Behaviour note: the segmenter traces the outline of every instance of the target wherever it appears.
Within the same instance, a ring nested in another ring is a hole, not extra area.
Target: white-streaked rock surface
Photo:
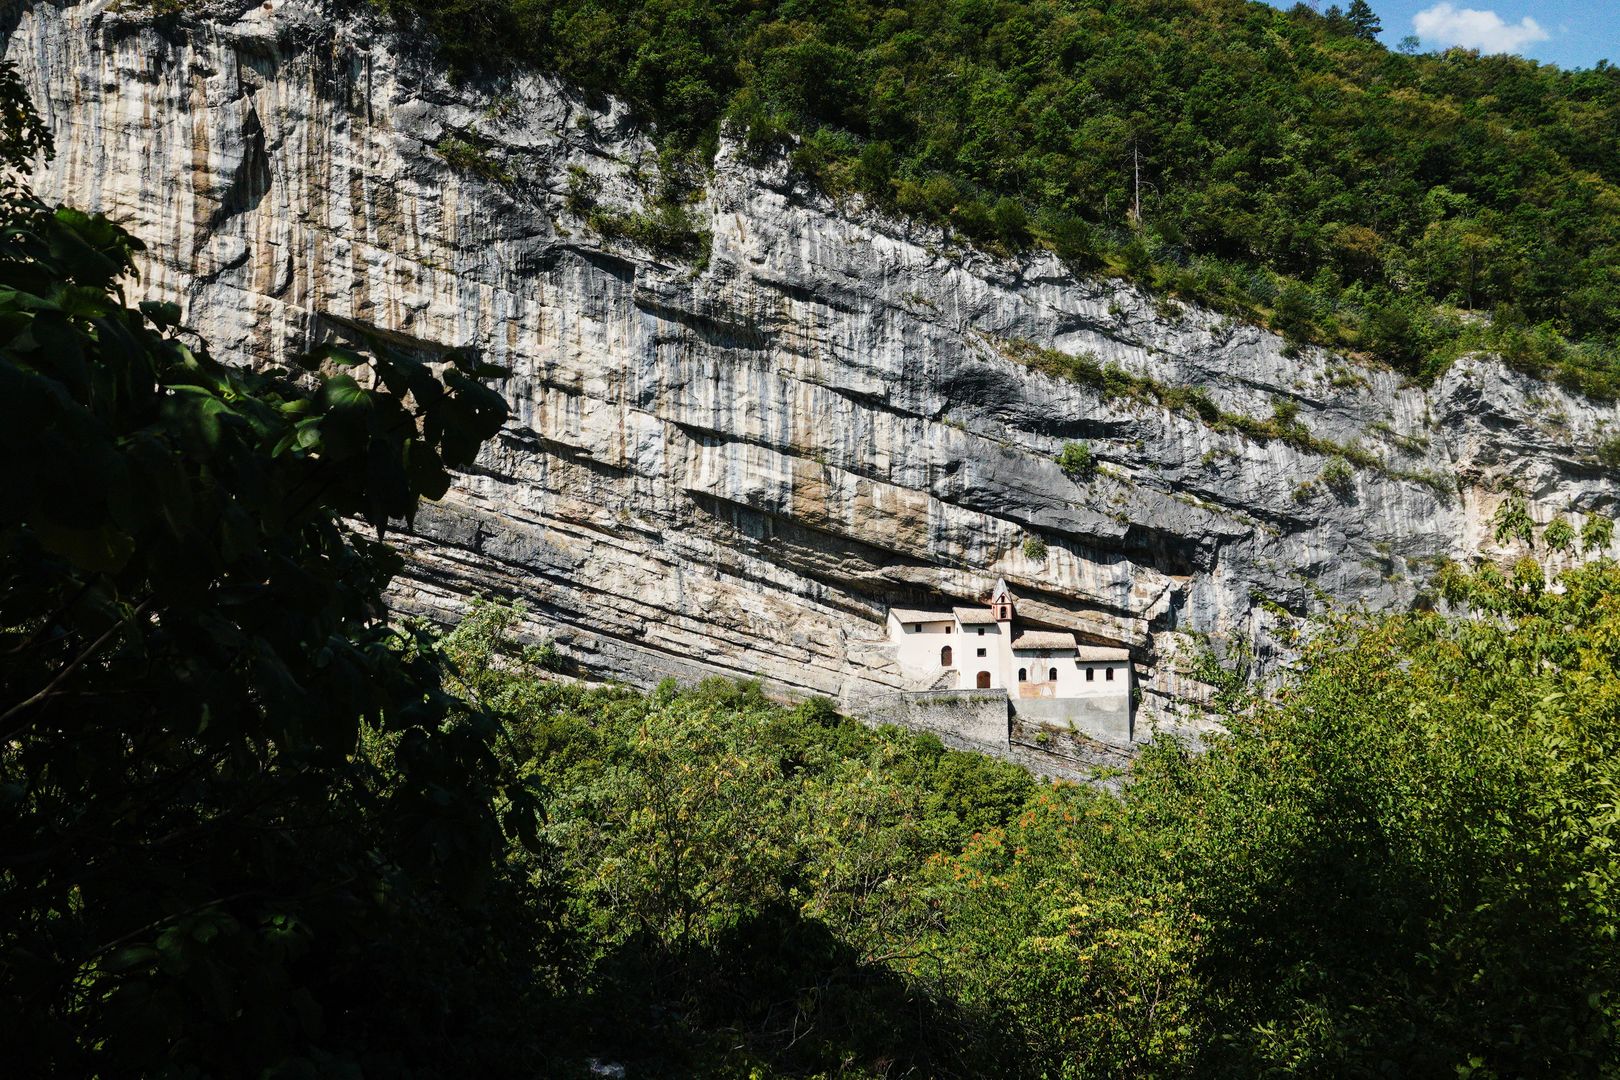
[[[567,207],[571,168],[593,178],[607,206],[642,206],[656,157],[620,108],[538,77],[455,87],[385,26],[296,0],[202,5],[167,21],[93,1],[21,5],[0,19],[0,33],[55,132],[58,154],[36,177],[41,194],[114,217],[148,244],[133,296],[175,299],[221,357],[247,363],[271,360],[360,323],[433,348],[469,345],[510,370],[511,425],[444,502],[420,517],[402,606],[448,615],[477,589],[527,597],[537,626],[596,672],[643,684],[664,675],[759,674],[781,689],[858,697],[902,682],[883,641],[885,607],[978,601],[1001,574],[1023,598],[1022,616],[1133,649],[1153,712],[1183,688],[1169,659],[1179,630],[1255,639],[1263,659],[1276,656],[1277,605],[1301,615],[1335,604],[1383,609],[1411,604],[1438,557],[1510,556],[1491,542],[1489,520],[1509,483],[1523,488],[1534,518],[1616,512],[1615,478],[1592,463],[1595,446],[1620,430],[1620,414],[1478,360],[1460,364],[1428,391],[1325,354],[1288,359],[1276,337],[1195,309],[1162,315],[1152,300],[1117,282],[1075,280],[1047,255],[1008,263],[956,248],[936,230],[878,219],[811,194],[779,162],[756,167],[723,149],[697,213],[714,242],[702,271],[593,234]],[[1025,368],[1002,354],[1013,340],[1096,356],[1167,384],[1203,386],[1225,410],[1265,417],[1285,397],[1316,436],[1374,450],[1395,470],[1456,479],[1457,494],[1361,469],[1350,493],[1295,495],[1326,461],[1277,441],[1261,444],[1157,407],[1116,401]],[[494,181],[451,167],[434,149],[446,135],[488,143]],[[1089,483],[1070,481],[1053,462],[1066,440],[1089,440],[1104,469]],[[1046,558],[1025,557],[1024,539],[1039,535]]]

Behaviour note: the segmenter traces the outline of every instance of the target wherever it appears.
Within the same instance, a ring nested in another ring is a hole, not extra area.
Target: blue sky
[[[1368,0],[1383,22],[1382,41],[1393,48],[1406,34],[1417,34],[1425,51],[1457,44],[1477,48],[1484,52],[1510,52],[1569,68],[1593,66],[1600,58],[1620,65],[1620,0],[1409,0]],[[1335,0],[1318,0],[1317,7],[1324,9]],[[1293,0],[1276,0],[1279,7],[1291,7]],[[1336,0],[1342,8],[1349,0]]]

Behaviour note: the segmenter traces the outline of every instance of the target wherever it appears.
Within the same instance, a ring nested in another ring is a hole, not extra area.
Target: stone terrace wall
[[[970,690],[904,692],[876,696],[848,707],[849,714],[870,725],[893,724],[913,731],[933,733],[948,747],[992,756],[1021,766],[1038,775],[1055,779],[1097,783],[1117,789],[1121,782],[1118,770],[1129,761],[1130,749],[1065,732],[1048,732],[1040,742],[1037,724],[1022,724],[1011,716],[1005,691]]]
[[[1009,745],[1008,699],[1004,691],[974,690],[941,690],[883,695],[861,702],[850,712],[868,724],[892,723],[911,730],[932,732],[951,748],[1005,754]]]
[[[1128,691],[1107,697],[1057,698],[1012,698],[1012,709],[1018,718],[1032,725],[1071,726],[1080,733],[1109,743],[1127,746],[1133,741],[1134,729],[1132,712]]]

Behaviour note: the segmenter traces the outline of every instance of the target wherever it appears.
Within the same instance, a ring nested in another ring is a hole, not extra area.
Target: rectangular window
[[[912,632],[916,633],[921,631],[921,624],[913,624],[911,628]]]
[[[1086,669],[1086,681],[1095,681],[1095,669],[1089,668]]]
[[[981,657],[985,657],[987,654],[987,649],[982,647],[977,649],[977,656]]]
[[[980,627],[977,632],[979,636],[984,636],[985,632],[984,628]]]
[[[1114,681],[1114,669],[1111,667],[1106,670],[1106,681]]]

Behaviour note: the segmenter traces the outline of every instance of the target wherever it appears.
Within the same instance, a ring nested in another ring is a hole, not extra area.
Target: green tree
[[[1418,1073],[1487,1068],[1499,1073],[1599,1071],[1613,1059],[1614,959],[1606,943],[1614,925],[1615,860],[1608,843],[1620,821],[1602,806],[1619,776],[1611,752],[1620,731],[1608,710],[1620,688],[1613,665],[1592,648],[1615,630],[1616,571],[1609,568],[1565,574],[1561,593],[1528,587],[1495,574],[1442,574],[1443,593],[1487,618],[1448,619],[1434,614],[1342,621],[1310,650],[1303,678],[1250,716],[1232,718],[1232,733],[1200,761],[1156,753],[1130,792],[1148,818],[1188,838],[1174,853],[1204,937],[1197,965],[1212,1028],[1201,1059],[1203,1071],[1254,1074],[1276,1067],[1347,1075],[1393,1060]]]
[[[1096,233],[1088,223],[1076,216],[1047,210],[1042,212],[1038,219],[1037,232],[1057,257],[1073,270],[1078,271],[1087,269],[1097,264],[1098,244]]]
[[[1144,279],[1150,276],[1155,266],[1154,259],[1146,244],[1138,234],[1133,234],[1121,250],[1121,256],[1125,271],[1133,278]]]
[[[1323,622],[1296,675],[1260,694],[1245,684],[1246,649],[1202,664],[1197,677],[1221,684],[1224,734],[1210,734],[1197,754],[1167,739],[1148,747],[1117,795],[1091,787],[1040,784],[1008,765],[946,751],[935,738],[856,727],[819,700],[787,710],[746,684],[665,685],[649,696],[549,684],[521,660],[511,606],[482,604],[444,644],[471,696],[510,720],[511,741],[550,793],[546,834],[569,882],[577,965],[546,1010],[587,1031],[590,1054],[629,1049],[693,1075],[861,1073],[889,1069],[939,1075],[1364,1075],[1393,1061],[1420,1073],[1603,1075],[1615,1061],[1616,917],[1620,686],[1610,654],[1620,628],[1620,568],[1596,563],[1548,589],[1533,559],[1510,570],[1440,571],[1438,592],[1465,615],[1346,616]]]
[[[1516,492],[1508,492],[1492,517],[1494,541],[1501,546],[1516,541],[1529,545],[1534,541],[1534,522],[1530,516],[1523,496]]]
[[[1378,299],[1362,323],[1362,344],[1378,358],[1400,369],[1410,371],[1418,369],[1426,353],[1420,324],[1410,305],[1390,295]]]
[[[1292,344],[1309,342],[1315,333],[1315,315],[1309,290],[1301,284],[1289,283],[1277,299],[1273,309],[1272,322],[1278,331]]]
[[[652,702],[626,730],[623,748],[596,780],[578,790],[571,824],[557,833],[582,867],[581,886],[606,941],[633,942],[656,957],[677,957],[705,945],[778,897],[786,867],[783,800],[787,791],[776,762],[758,750],[758,726],[731,714],[768,708],[762,698],[740,699],[717,684],[705,692]]]
[[[1560,514],[1547,524],[1543,532],[1543,538],[1549,549],[1556,552],[1562,552],[1570,549],[1574,543],[1576,535],[1573,527],[1566,516]]]
[[[1192,1020],[1197,991],[1193,968],[1195,928],[1177,883],[1163,872],[1151,832],[1132,828],[1124,804],[1095,793],[1057,790],[1038,793],[1014,821],[971,838],[958,856],[934,862],[929,879],[947,922],[942,976],[961,1002],[982,1006],[990,1013],[977,1037],[992,1046],[1003,1043],[1003,1060],[1025,1058],[1024,1074],[1058,1076],[1178,1074],[1187,1071],[1194,1049]]]
[[[1029,219],[1023,205],[1015,199],[1003,196],[995,205],[991,212],[991,221],[997,237],[1003,243],[1013,250],[1022,249],[1029,241]]]
[[[1382,30],[1381,21],[1366,0],[1352,0],[1345,12],[1345,17],[1354,35],[1362,40],[1372,42]]]
[[[1620,436],[1612,436],[1603,440],[1597,447],[1596,455],[1599,462],[1609,469],[1620,471]]]
[[[1582,549],[1584,552],[1603,551],[1612,543],[1614,531],[1614,522],[1612,518],[1596,513],[1590,513],[1586,517],[1581,530]]]

